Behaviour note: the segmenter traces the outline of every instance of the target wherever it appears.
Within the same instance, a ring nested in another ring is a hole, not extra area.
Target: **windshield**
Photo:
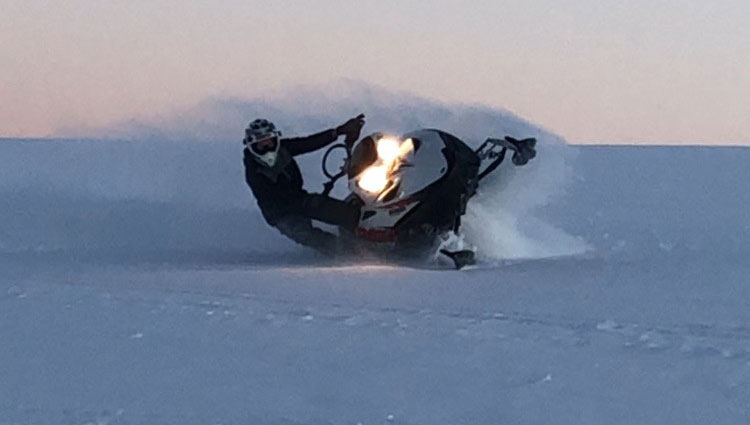
[[[368,136],[354,147],[347,171],[349,178],[352,178],[360,174],[366,168],[374,163],[378,158],[375,142],[371,136]]]

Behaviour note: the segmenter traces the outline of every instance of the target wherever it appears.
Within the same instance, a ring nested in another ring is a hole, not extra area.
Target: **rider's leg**
[[[329,224],[339,226],[351,231],[356,228],[360,217],[360,206],[350,202],[343,201],[319,194],[311,194],[307,195],[303,203],[304,214],[308,217]]]
[[[329,255],[337,255],[344,251],[341,241],[338,236],[313,226],[311,220],[306,217],[295,215],[288,215],[279,219],[275,226],[281,233],[299,244],[312,248]]]

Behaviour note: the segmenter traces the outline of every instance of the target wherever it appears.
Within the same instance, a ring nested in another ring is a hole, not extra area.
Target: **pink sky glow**
[[[627,142],[750,143],[750,3],[745,0],[636,0],[422,1],[367,0],[269,1],[118,0],[88,1],[0,0],[0,136],[17,137],[53,136],[59,128],[96,127],[134,117],[147,117],[186,108],[209,96],[253,97],[292,85],[325,83],[341,78],[354,79],[447,102],[475,103],[506,108],[565,137],[572,142]]]

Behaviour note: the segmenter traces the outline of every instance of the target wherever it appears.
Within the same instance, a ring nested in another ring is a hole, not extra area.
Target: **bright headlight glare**
[[[414,144],[413,140],[410,138],[406,140],[400,145],[399,152],[399,157],[403,158],[404,157],[410,153],[414,151]]]
[[[389,164],[396,160],[400,156],[401,150],[399,141],[395,139],[391,138],[381,138],[377,143],[377,152],[378,156],[384,163]]]
[[[359,187],[364,190],[371,193],[379,193],[386,187],[388,178],[387,177],[387,167],[383,165],[379,166],[372,166],[363,171],[358,180]]]

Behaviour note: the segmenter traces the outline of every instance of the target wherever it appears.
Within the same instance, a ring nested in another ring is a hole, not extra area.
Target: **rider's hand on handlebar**
[[[336,130],[337,134],[342,134],[346,135],[346,139],[347,143],[354,143],[358,138],[361,130],[365,123],[365,117],[363,113],[359,115],[350,119],[343,124],[337,127]]]

